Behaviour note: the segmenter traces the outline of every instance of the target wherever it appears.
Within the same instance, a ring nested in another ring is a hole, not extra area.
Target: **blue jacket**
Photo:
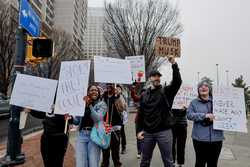
[[[187,110],[187,118],[192,121],[194,122],[193,127],[192,134],[192,138],[195,140],[201,141],[208,142],[222,141],[224,139],[224,135],[222,130],[215,130],[213,129],[213,125],[208,126],[204,126],[200,123],[205,119],[205,115],[208,113],[212,113],[212,98],[210,97],[208,101],[205,101],[199,98],[193,100],[189,106]]]

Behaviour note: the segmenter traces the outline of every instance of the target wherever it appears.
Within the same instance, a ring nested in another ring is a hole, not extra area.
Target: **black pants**
[[[140,133],[137,131],[137,127],[138,125],[136,122],[135,126],[136,136],[137,148],[137,152],[140,156],[141,155],[143,146],[143,139],[141,140],[140,141],[137,137],[137,133]]]
[[[68,143],[68,136],[66,135],[60,135],[56,136],[43,134],[41,138],[41,152],[44,164],[45,167],[63,167],[64,156],[66,152]]]
[[[121,142],[122,150],[125,150],[126,148],[126,138],[125,129],[125,125],[122,125],[121,132]]]
[[[119,154],[120,146],[120,138],[121,132],[120,130],[118,131],[112,132],[111,134],[111,138],[110,147],[104,150],[103,151],[103,161],[101,166],[104,167],[109,167],[110,157],[110,152],[111,150],[112,159],[115,167],[119,167],[123,164],[120,161],[120,152]]]
[[[175,126],[172,128],[173,138],[172,152],[174,164],[176,162],[176,158],[178,164],[183,165],[185,162],[185,149],[187,134],[187,127],[183,125],[184,126]],[[177,154],[177,158],[176,157]]]
[[[219,157],[222,147],[222,141],[214,142],[203,142],[195,140],[193,140],[194,150],[195,148],[196,160],[195,167],[205,167],[206,163],[207,165],[207,167],[217,167]]]

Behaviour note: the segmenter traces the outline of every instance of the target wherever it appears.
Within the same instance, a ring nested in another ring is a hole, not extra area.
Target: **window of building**
[[[41,10],[42,6],[42,2],[41,4],[40,0],[33,0],[33,1]]]

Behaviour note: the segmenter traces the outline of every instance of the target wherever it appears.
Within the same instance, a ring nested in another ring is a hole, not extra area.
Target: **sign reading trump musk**
[[[176,38],[161,37],[157,37],[156,39],[155,46],[155,53],[157,56],[166,57],[180,57],[181,55],[181,44],[180,39]]]

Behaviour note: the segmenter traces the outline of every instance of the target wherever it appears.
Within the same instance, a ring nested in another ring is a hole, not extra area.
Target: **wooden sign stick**
[[[64,133],[67,134],[68,121],[68,117],[65,121],[65,126]]]

